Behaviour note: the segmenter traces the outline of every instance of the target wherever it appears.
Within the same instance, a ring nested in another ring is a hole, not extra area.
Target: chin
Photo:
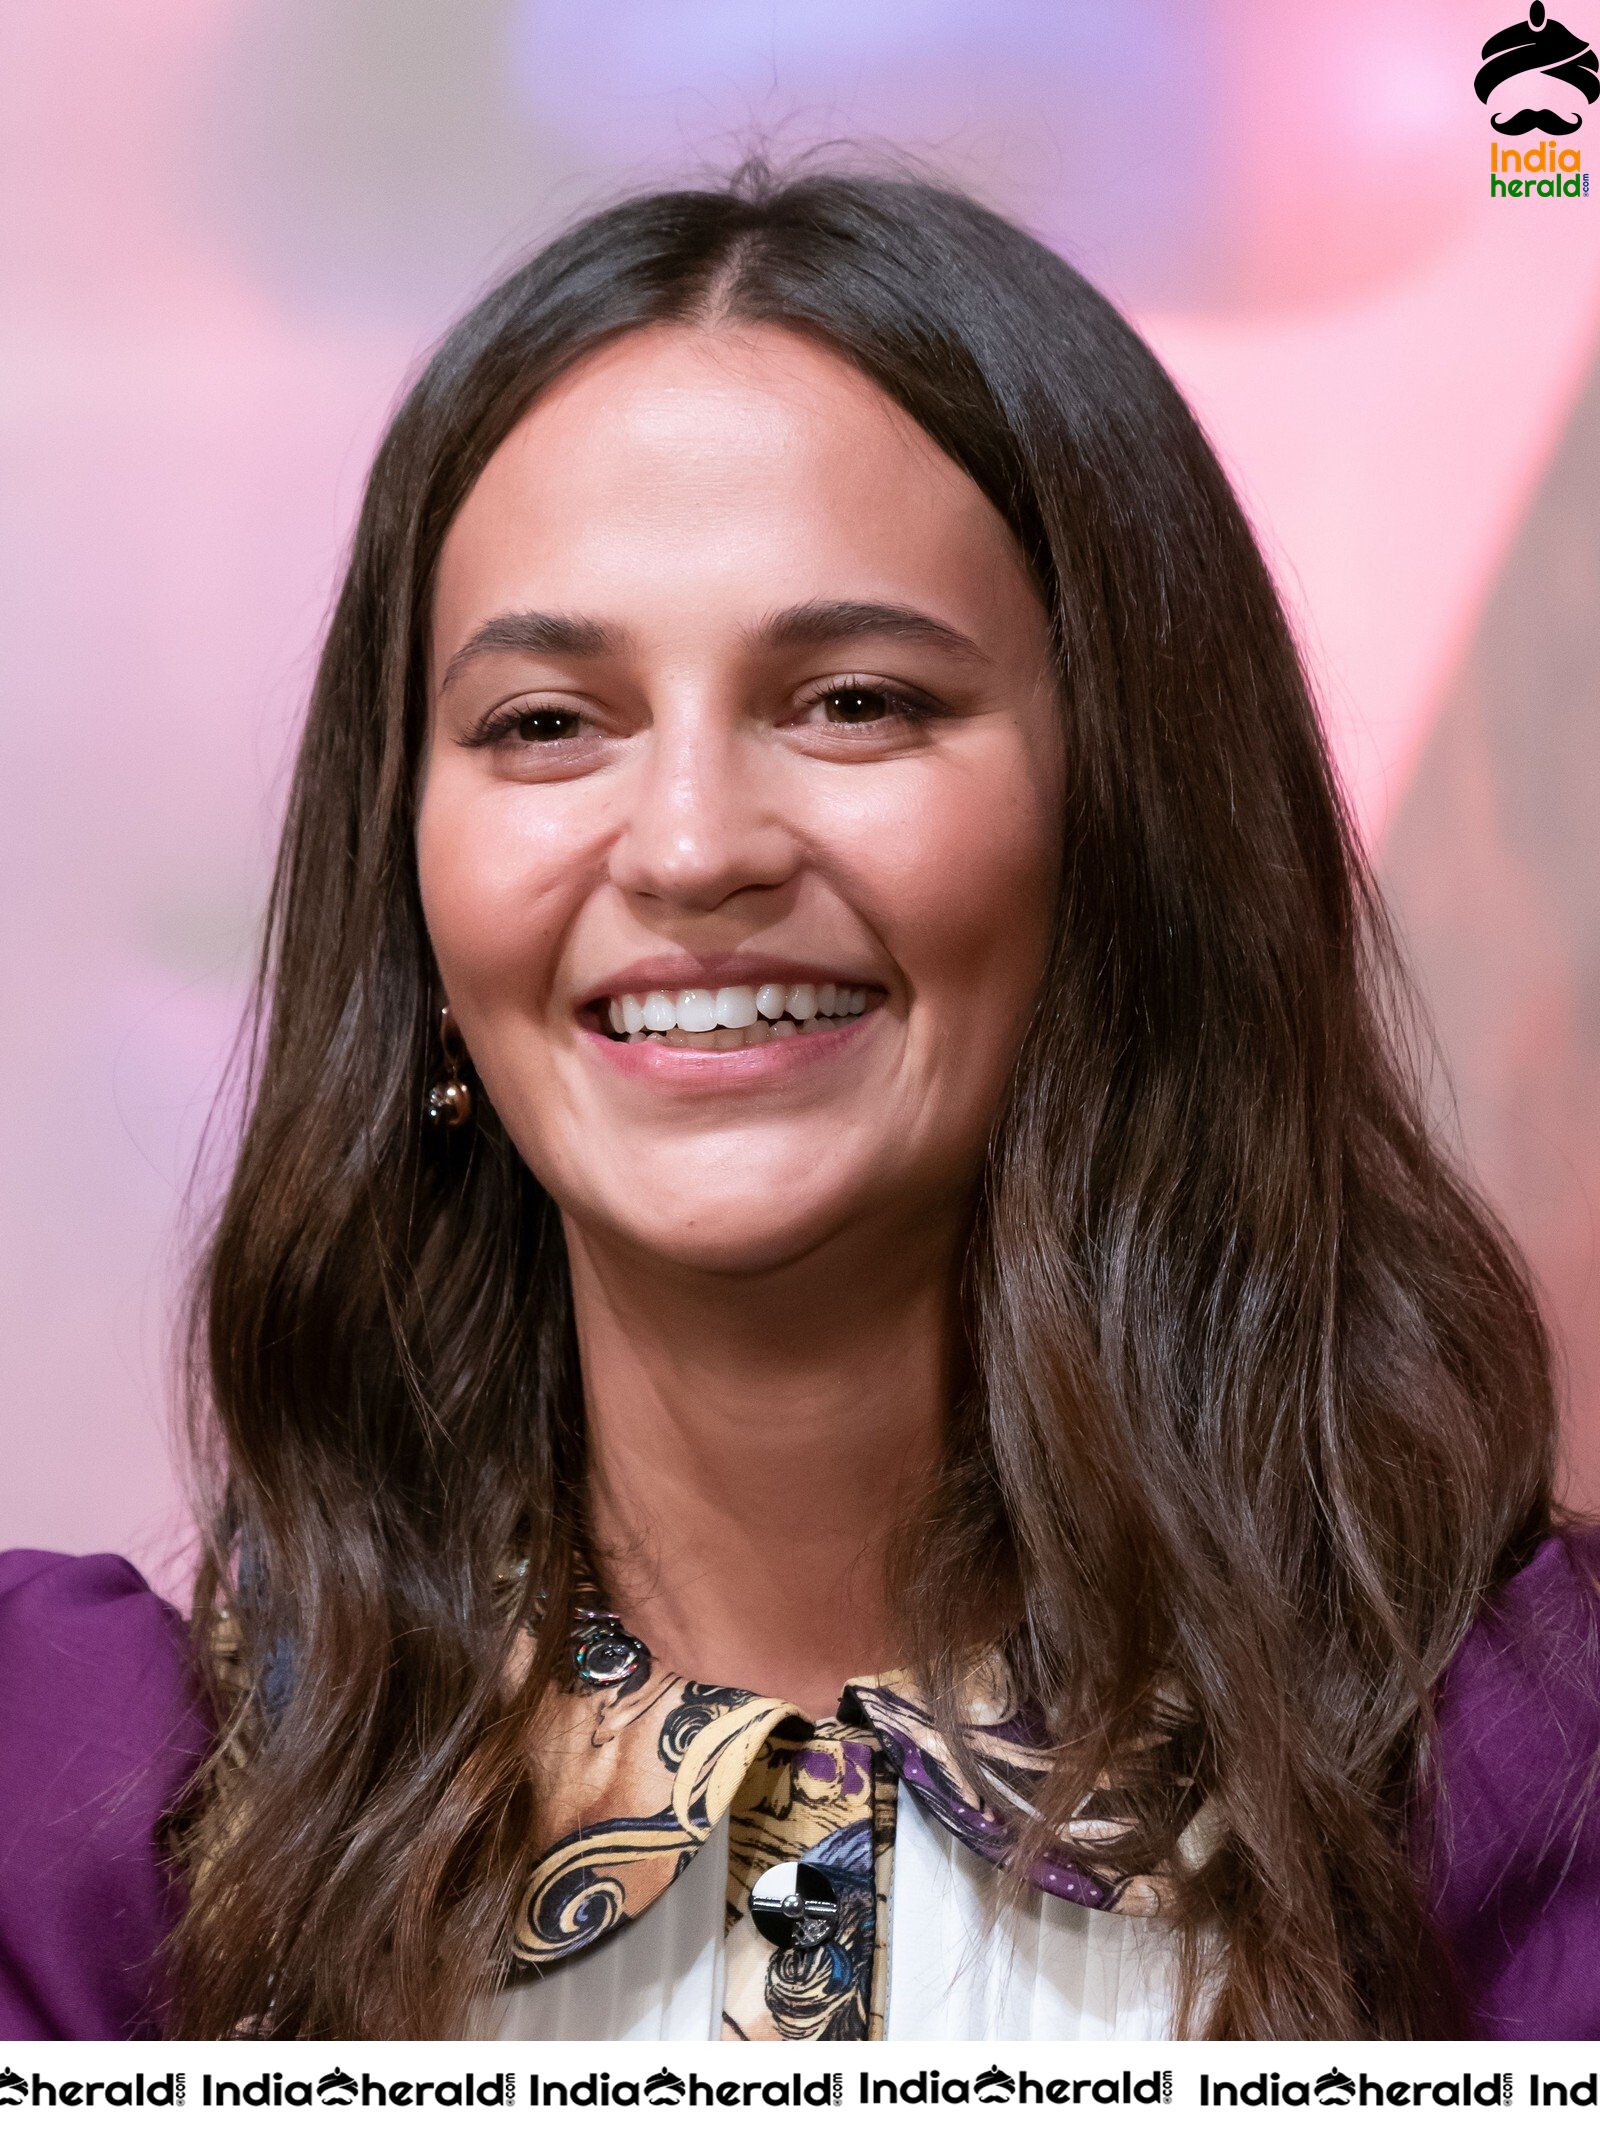
[[[637,1207],[628,1210],[627,1219],[606,1225],[636,1251],[651,1258],[698,1273],[757,1274],[775,1272],[805,1257],[849,1225],[849,1210],[831,1204],[805,1208],[775,1206],[771,1196],[734,1206],[726,1202],[700,1207],[685,1198],[662,1210],[662,1219],[641,1226]]]

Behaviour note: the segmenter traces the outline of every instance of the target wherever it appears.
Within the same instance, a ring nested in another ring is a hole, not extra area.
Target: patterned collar
[[[532,1870],[513,1943],[517,1965],[537,1965],[591,1946],[625,1920],[639,1916],[680,1874],[723,1819],[770,1737],[823,1747],[851,1730],[880,1749],[895,1779],[949,1832],[981,1859],[999,1865],[1051,1759],[1048,1736],[1037,1709],[1017,1701],[998,1653],[970,1668],[961,1692],[965,1734],[991,1784],[987,1799],[968,1786],[906,1669],[852,1679],[844,1688],[835,1718],[816,1723],[790,1701],[689,1679],[660,1664],[604,1604],[590,1580],[574,1621],[571,1678],[553,1687],[541,1709],[533,1747],[541,1778],[540,1853]],[[1160,1874],[1110,1878],[1073,1862],[1074,1839],[1108,1836],[1117,1825],[1087,1813],[1063,1828],[1029,1873],[1035,1888],[1091,1909],[1151,1916],[1165,1907],[1166,1881]],[[1201,1812],[1179,1843],[1186,1856],[1205,1845]]]

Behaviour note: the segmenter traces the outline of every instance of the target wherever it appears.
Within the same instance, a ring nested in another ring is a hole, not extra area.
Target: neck
[[[589,1459],[588,1527],[597,1570],[618,1613],[663,1664],[689,1677],[782,1697],[814,1716],[832,1716],[845,1680],[900,1663],[883,1570],[892,1526],[936,1470],[943,1448],[953,1352],[955,1235],[835,1242],[783,1268],[755,1273],[708,1273],[663,1263],[568,1225],[567,1238],[586,1407]]]

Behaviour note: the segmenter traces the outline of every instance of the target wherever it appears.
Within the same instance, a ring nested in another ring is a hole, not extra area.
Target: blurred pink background
[[[1469,1159],[1531,1254],[1566,1359],[1573,1496],[1600,1504],[1600,842],[1600,200],[1490,200],[1488,121],[1471,88],[1481,43],[1520,13],[1509,0],[920,0],[466,0],[11,1],[0,30],[0,595],[6,652],[0,709],[6,1064],[0,1240],[7,1404],[0,1543],[127,1551],[161,1583],[177,1582],[185,1526],[168,1450],[168,1352],[189,1169],[237,1017],[306,683],[369,454],[408,372],[476,290],[551,229],[621,189],[724,164],[762,139],[784,149],[841,137],[900,145],[1029,222],[1122,304],[1185,388],[1239,486],[1298,620],[1341,766],[1400,916],[1437,1023]],[[1600,106],[1575,141],[1600,162]]]

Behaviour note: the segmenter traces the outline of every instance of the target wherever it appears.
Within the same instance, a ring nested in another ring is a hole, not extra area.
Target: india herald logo
[[[1504,104],[1513,108],[1492,111],[1490,121],[1496,133],[1515,137],[1536,129],[1548,135],[1565,135],[1578,131],[1585,113],[1576,106],[1579,95],[1587,106],[1600,97],[1600,64],[1594,50],[1562,23],[1548,16],[1542,0],[1532,0],[1526,19],[1498,32],[1483,45],[1473,89],[1485,105],[1506,84]],[[1565,111],[1552,108],[1552,102],[1566,105]]]

